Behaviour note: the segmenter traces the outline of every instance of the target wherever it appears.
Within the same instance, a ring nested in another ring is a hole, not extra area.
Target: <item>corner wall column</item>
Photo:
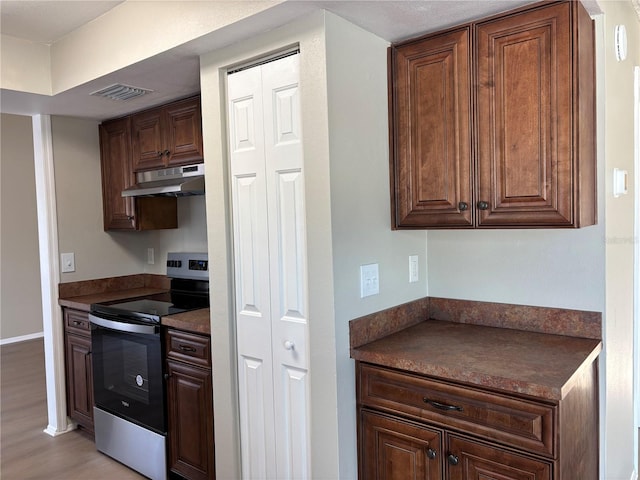
[[[74,429],[75,425],[67,420],[66,410],[63,327],[60,308],[58,304],[58,286],[60,275],[58,257],[58,238],[55,181],[52,143],[51,120],[50,115],[36,115],[32,117],[36,192],[40,262],[44,340],[48,419],[48,424],[44,432],[52,436],[56,436]]]

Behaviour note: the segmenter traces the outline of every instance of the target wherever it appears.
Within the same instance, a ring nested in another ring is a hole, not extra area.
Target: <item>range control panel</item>
[[[209,273],[208,254],[195,252],[169,252],[167,256],[167,276],[171,278],[184,278],[204,280],[209,280]]]

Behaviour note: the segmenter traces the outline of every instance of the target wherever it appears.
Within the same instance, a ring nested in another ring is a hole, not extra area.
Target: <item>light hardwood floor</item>
[[[86,436],[76,431],[53,437],[43,432],[47,425],[47,415],[43,340],[38,339],[0,346],[0,479],[5,480],[59,480],[99,480],[104,479],[137,480],[146,478],[96,450],[93,441]]]

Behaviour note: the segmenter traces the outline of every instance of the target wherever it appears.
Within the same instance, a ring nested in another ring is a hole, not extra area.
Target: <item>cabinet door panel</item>
[[[165,137],[165,150],[168,151],[165,161],[167,166],[175,166],[187,164],[198,163],[203,161],[203,150],[201,118],[200,96],[194,99],[190,99],[170,105],[165,110],[165,118],[166,124],[164,133]]]
[[[93,384],[91,356],[91,339],[87,337],[69,334],[65,336],[66,359],[67,405],[68,413],[70,417],[89,430],[93,432]]]
[[[194,480],[215,478],[214,463],[213,415],[211,371],[168,360],[167,362],[169,378],[167,392],[168,416],[169,468],[185,477]]]
[[[380,480],[403,480],[407,479],[422,480],[438,480],[442,478],[441,470],[442,460],[441,434],[438,430],[403,421],[364,410],[360,412],[360,471],[359,475],[361,480],[375,479]]]
[[[164,147],[162,139],[162,109],[153,109],[155,110],[146,111],[132,116],[132,157],[133,169],[135,172],[152,169],[162,168],[164,165]]]
[[[130,120],[129,117],[102,123],[99,129],[100,134],[101,156],[103,203],[104,229],[135,230],[136,226],[135,208],[134,199],[130,197],[124,199],[120,193],[126,188],[134,184],[134,176],[131,165],[130,136]]]
[[[447,461],[447,480],[454,480],[552,480],[552,464],[547,462],[519,455],[497,448],[467,440],[453,435],[447,435],[447,447],[446,451]],[[450,457],[455,457],[455,461],[450,461]]]
[[[471,101],[469,28],[459,30],[391,49],[391,121],[392,201],[395,227],[472,226],[471,185],[470,105]]]
[[[479,191],[477,200],[488,203],[488,208],[479,210],[478,225],[562,226],[573,224],[573,192],[572,99],[572,75],[570,4],[565,3],[488,22],[477,26],[478,71],[477,103]]]

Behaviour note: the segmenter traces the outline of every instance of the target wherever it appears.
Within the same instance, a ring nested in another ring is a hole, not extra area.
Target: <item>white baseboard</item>
[[[39,332],[35,333],[21,336],[4,339],[0,339],[0,346],[3,345],[15,343],[44,337],[44,332]]]

